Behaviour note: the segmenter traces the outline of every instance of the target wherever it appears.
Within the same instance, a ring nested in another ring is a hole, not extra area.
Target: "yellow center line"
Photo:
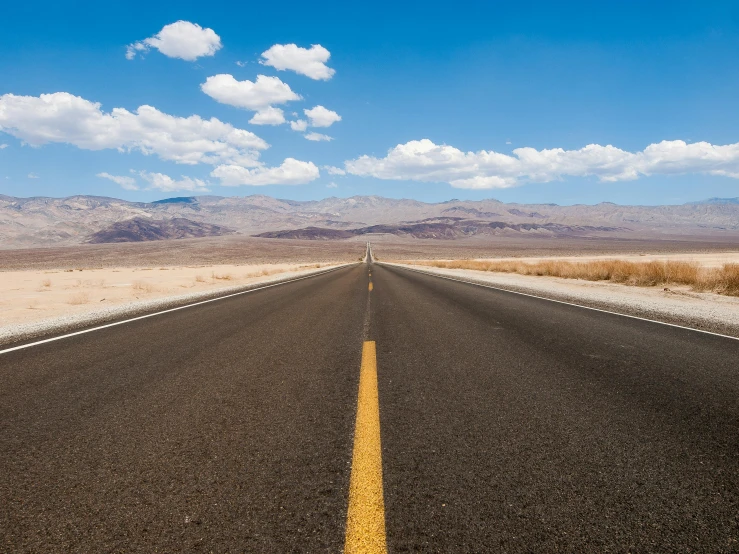
[[[363,347],[354,440],[344,552],[348,554],[361,553],[371,554],[387,552],[385,528],[385,520],[382,475],[382,459],[380,433],[379,402],[377,377],[376,348],[374,341],[365,341]]]
[[[373,283],[370,281],[369,283],[368,290],[371,291],[373,290]]]

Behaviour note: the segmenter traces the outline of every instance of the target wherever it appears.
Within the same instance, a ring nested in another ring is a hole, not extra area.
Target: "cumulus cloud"
[[[330,182],[330,183],[326,185],[326,188],[338,188],[338,185],[334,182]]]
[[[137,151],[147,155],[155,155],[164,160],[190,165],[207,164],[217,166],[210,175],[220,179],[227,185],[304,184],[319,177],[319,170],[313,163],[287,158],[279,167],[266,167],[259,159],[262,150],[269,148],[267,143],[251,132],[236,128],[215,118],[206,120],[196,115],[184,118],[166,114],[150,106],[140,106],[134,113],[122,108],[114,108],[110,113],[102,112],[100,104],[66,93],[60,92],[36,97],[7,94],[0,97],[0,131],[11,135],[36,148],[48,143],[67,143],[86,150],[116,149],[121,152]],[[158,190],[176,190],[207,191],[207,182],[186,177],[176,180],[163,174],[140,172],[140,176]],[[128,181],[115,181],[116,175],[98,174],[123,186]]]
[[[236,128],[215,118],[204,119],[196,115],[181,117],[169,115],[147,105],[141,106],[133,113],[123,108],[114,108],[110,113],[102,112],[100,104],[63,92],[35,96],[0,95],[0,130],[18,138],[32,146],[38,146],[48,143],[68,143],[87,150],[117,149],[121,151],[138,151],[146,155],[154,154],[162,159],[182,164],[237,164],[247,166],[258,166],[259,151],[270,147],[266,142],[251,132]]]
[[[8,147],[8,144],[3,144],[5,143],[1,144],[0,145],[0,150],[4,149]]]
[[[687,143],[681,140],[665,141],[649,145],[641,152],[628,152],[610,145],[604,146],[592,144],[577,150],[518,148],[510,155],[490,151],[464,152],[449,145],[437,145],[427,139],[397,145],[383,158],[364,156],[345,162],[346,171],[352,175],[371,176],[382,179],[409,180],[428,182],[447,182],[456,188],[481,189],[506,188],[526,182],[547,182],[568,177],[597,177],[600,181],[611,182],[637,179],[641,176],[701,173],[739,178],[739,143],[719,146],[705,142]]]
[[[345,175],[346,171],[345,170],[338,167],[332,166],[324,166],[321,168],[325,170],[331,175]]]
[[[27,175],[27,178],[32,179],[38,179],[39,177],[38,175],[32,172]]]
[[[270,106],[269,106],[258,111],[249,121],[249,123],[257,125],[279,125],[285,123],[285,121],[283,110]]]
[[[118,176],[110,174],[106,172],[102,172],[95,175],[98,177],[107,179],[117,184],[126,190],[139,190],[139,188],[136,184],[136,180],[134,178],[127,176]]]
[[[312,45],[310,49],[299,47],[295,44],[276,44],[261,54],[260,64],[273,67],[278,70],[291,70],[315,80],[330,80],[336,71],[325,64],[330,59],[330,52],[320,45]]]
[[[255,82],[247,80],[239,81],[229,74],[219,74],[208,78],[201,86],[201,91],[221,103],[258,112],[249,122],[258,125],[278,125],[286,122],[282,110],[273,106],[301,99],[300,95],[291,90],[289,86],[278,78],[258,75]]]
[[[311,162],[304,162],[288,157],[279,167],[262,167],[250,169],[235,165],[222,165],[214,169],[210,176],[218,178],[223,186],[231,186],[248,185],[252,186],[275,185],[296,185],[305,184],[318,178],[320,174],[318,167]]]
[[[327,135],[314,132],[304,134],[304,138],[310,141],[329,141],[333,140],[333,137]]]
[[[328,127],[342,119],[337,113],[322,106],[318,105],[311,109],[304,109],[304,113],[310,120],[310,125],[314,127]]]
[[[135,58],[138,53],[146,53],[150,48],[155,48],[168,57],[192,61],[205,56],[213,56],[222,46],[220,38],[211,28],[203,28],[197,24],[181,20],[165,26],[157,34],[142,41],[136,42],[127,46],[126,58],[130,60]]]
[[[308,126],[308,122],[305,120],[298,119],[298,120],[290,122],[290,126],[293,131],[297,131],[301,132],[306,130]]]
[[[183,175],[180,180],[176,180],[165,174],[153,172],[141,171],[138,174],[151,185],[147,188],[167,192],[181,191],[196,192],[205,192],[209,191],[206,182],[200,179],[194,179]]]

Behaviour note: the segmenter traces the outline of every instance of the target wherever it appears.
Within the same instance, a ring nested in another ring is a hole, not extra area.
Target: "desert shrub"
[[[739,296],[739,264],[726,264],[721,268],[703,268],[697,263],[681,261],[661,261],[635,262],[613,259],[578,262],[574,261],[544,260],[539,262],[462,260],[417,262],[421,265],[452,269],[468,269],[493,272],[514,273],[523,275],[546,276],[594,281],[610,281],[635,286],[684,285],[690,286],[697,291],[709,291],[727,295]]]
[[[88,293],[84,292],[80,292],[70,296],[67,300],[67,303],[71,305],[78,305],[85,304],[89,302],[89,297]]]
[[[152,284],[144,282],[145,281],[134,281],[132,285],[132,289],[137,292],[142,293],[149,293],[154,292],[155,288]]]

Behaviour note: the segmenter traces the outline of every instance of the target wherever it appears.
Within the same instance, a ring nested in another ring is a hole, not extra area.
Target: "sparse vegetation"
[[[74,305],[78,305],[85,304],[89,302],[89,294],[85,292],[80,292],[70,296],[67,300],[67,304]]]
[[[151,284],[139,280],[132,283],[132,289],[137,292],[144,293],[149,293],[153,292],[156,288]]]
[[[204,283],[206,281],[204,277],[201,275],[196,275],[195,277],[195,281],[200,283]]]
[[[232,275],[228,273],[222,274],[218,274],[214,272],[213,271],[212,276],[213,280],[233,280],[233,276]]]
[[[708,291],[726,295],[739,296],[739,264],[726,264],[720,268],[705,268],[694,262],[672,261],[631,262],[614,259],[581,262],[546,260],[538,262],[458,260],[452,261],[438,261],[416,262],[421,265],[452,269],[468,269],[493,272],[514,273],[524,275],[546,276],[594,281],[608,281],[635,286],[686,285],[697,291]]]
[[[49,279],[43,279],[41,283],[41,287],[44,289],[49,289],[51,286],[51,280]]]

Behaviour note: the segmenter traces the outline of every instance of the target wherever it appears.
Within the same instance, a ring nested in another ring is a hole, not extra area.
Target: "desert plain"
[[[334,241],[318,240],[269,239],[237,236],[224,236],[189,239],[128,243],[95,244],[0,250],[0,333],[6,342],[31,325],[35,330],[65,320],[84,321],[85,314],[106,313],[110,308],[117,317],[128,307],[141,307],[162,299],[190,301],[202,295],[211,295],[281,278],[288,278],[340,264],[360,262],[364,255],[366,240],[355,239]],[[603,259],[616,259],[635,262],[660,261],[687,261],[708,268],[739,262],[739,244],[731,237],[721,236],[713,239],[682,237],[664,239],[505,237],[450,240],[416,239],[379,235],[370,237],[374,254],[379,261],[408,264],[426,263],[430,260],[514,260],[531,263],[547,260],[589,261]],[[694,294],[685,287],[671,287],[668,294],[659,287],[643,290],[618,284],[585,282],[578,280],[488,273],[485,278],[507,286],[535,287],[542,295],[547,290],[585,301],[597,291],[607,296],[668,304],[675,301],[702,306],[739,326],[739,300],[708,293]],[[475,278],[486,272],[458,270],[457,274]]]

